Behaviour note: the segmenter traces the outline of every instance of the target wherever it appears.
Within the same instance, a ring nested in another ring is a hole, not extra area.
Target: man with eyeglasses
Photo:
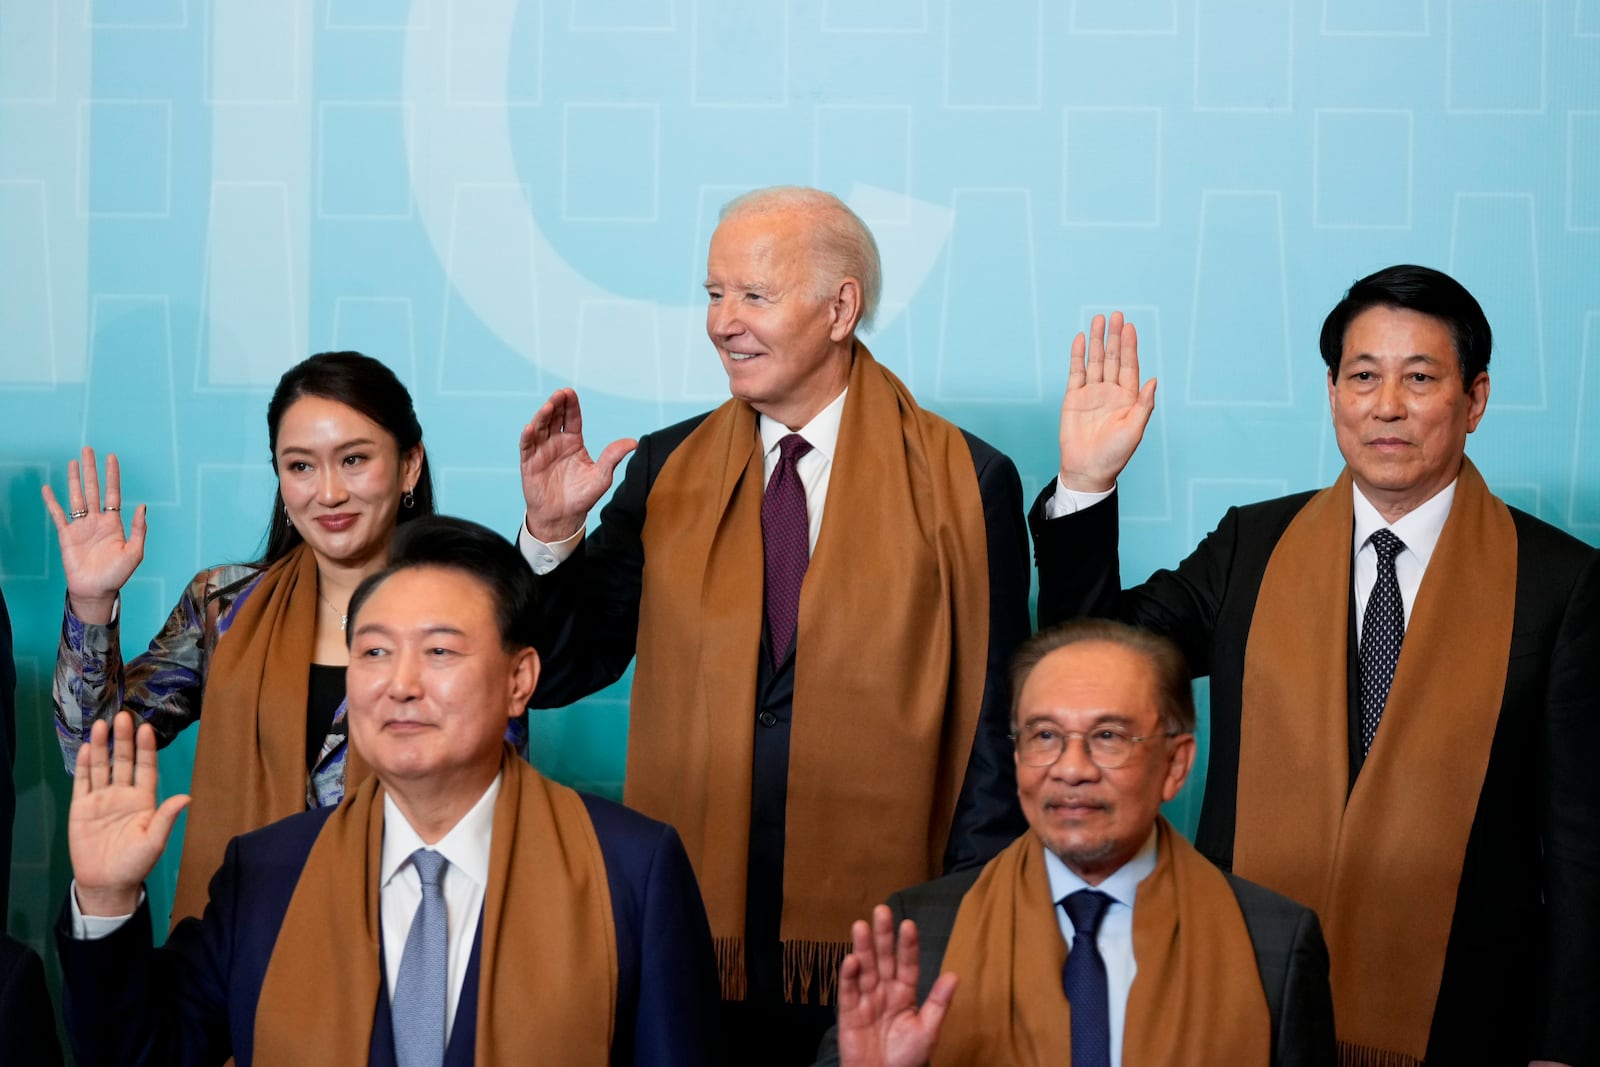
[[[1336,1060],[1328,957],[1316,916],[1309,909],[1210,865],[1159,813],[1181,788],[1195,756],[1195,710],[1184,657],[1168,640],[1115,622],[1084,619],[1041,633],[1024,645],[1013,664],[1013,723],[1019,799],[1031,829],[986,866],[900,892],[852,927],[852,952],[840,969],[839,1024],[824,1042],[819,1064],[858,1067],[1070,1064],[1075,1067],[1194,1063],[1332,1065]]]

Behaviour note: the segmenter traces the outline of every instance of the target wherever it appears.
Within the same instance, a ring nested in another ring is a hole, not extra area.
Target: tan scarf
[[[1121,1062],[1132,1065],[1265,1064],[1270,1060],[1271,1022],[1252,943],[1236,898],[1224,875],[1161,819],[1157,819],[1158,857],[1155,869],[1139,884],[1133,916],[1133,945],[1137,971],[1128,998]],[[991,862],[962,900],[941,967],[961,979],[941,1032],[932,1067],[963,1067],[1003,1063],[1019,1067],[1071,1064],[1070,1006],[1062,990],[1062,970],[1067,954],[1050,891],[1042,841],[1029,831]]]
[[[588,812],[577,793],[542,777],[507,747],[494,812],[488,882],[483,904],[474,1062],[481,1066],[532,1063],[604,1064],[609,1058],[616,1011],[618,964],[609,885],[603,858]],[[308,1034],[315,1034],[318,1062],[336,1065],[366,1064],[379,989],[379,884],[384,808],[382,786],[370,778],[345,799],[321,830],[294,891],[263,982],[256,1013],[254,1062],[265,1067],[304,1067]]]
[[[798,623],[793,725],[789,758],[781,935],[787,998],[804,999],[815,978],[827,1004],[843,957],[850,922],[895,889],[937,876],[977,724],[985,679],[988,635],[987,543],[982,504],[970,452],[958,428],[918,408],[905,386],[856,344],[823,525],[802,590]],[[679,829],[708,905],[725,998],[744,998],[743,947],[756,685],[763,622],[762,453],[756,412],[737,399],[718,408],[672,453],[651,490],[643,536],[645,567],[625,790],[627,804]]]
[[[221,863],[229,839],[305,809],[308,777],[305,761],[309,667],[313,651],[318,590],[315,556],[303,543],[265,570],[214,649],[206,676],[191,793],[172,922],[201,914],[207,899],[209,881]],[[366,777],[366,767],[351,747],[346,758],[346,788]]]
[[[1419,1065],[1426,1050],[1462,866],[1502,701],[1516,591],[1516,531],[1507,507],[1490,494],[1473,464],[1464,458],[1450,511],[1414,604],[1380,729],[1348,799],[1348,613],[1329,606],[1349,604],[1353,505],[1351,474],[1312,498],[1293,520],[1269,559],[1251,625],[1245,660],[1234,867],[1237,872],[1316,909],[1326,930],[1342,1063],[1385,1066]]]

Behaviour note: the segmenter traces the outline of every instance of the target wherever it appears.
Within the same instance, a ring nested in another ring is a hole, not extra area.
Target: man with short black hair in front
[[[141,889],[187,796],[157,804],[154,733],[122,712],[110,730],[100,721],[79,756],[68,830],[75,882],[56,934],[65,977],[67,1023],[78,1064],[152,1065],[357,1063],[440,1066],[533,1062],[697,1067],[711,1061],[716,994],[710,937],[693,873],[672,828],[548,781],[521,760],[502,738],[508,720],[522,714],[541,668],[533,640],[534,580],[514,546],[481,525],[429,516],[400,527],[387,567],[363,581],[350,600],[348,685],[351,744],[375,773],[338,806],[296,815],[231,841],[202,918],[179,922],[164,948],[151,949],[150,914]]]

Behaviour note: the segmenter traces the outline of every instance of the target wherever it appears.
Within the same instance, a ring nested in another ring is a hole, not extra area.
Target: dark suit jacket
[[[251,1064],[257,1001],[276,939],[306,857],[332,807],[302,813],[233,840],[210,889],[210,901],[202,918],[180,923],[162,949],[152,949],[149,908],[142,904],[134,919],[103,940],[81,941],[71,937],[70,909],[64,908],[56,933],[64,975],[64,1010],[72,1046],[79,1067],[104,1064],[120,1067],[221,1064],[231,1054],[241,1067]],[[709,930],[694,876],[674,830],[600,798],[583,796],[604,855],[615,925],[619,978],[611,1065],[697,1067],[712,1060],[717,984]],[[452,1052],[470,1064],[475,1033],[476,983],[466,982],[450,1039]],[[335,1019],[307,1019],[285,1024],[304,1026],[308,1063],[316,1063],[317,1033],[344,1023]],[[373,1063],[392,1058],[392,1034],[374,1023]],[[387,997],[380,993],[379,1021],[388,1020]],[[478,948],[475,943],[468,979],[476,971]],[[551,972],[541,979],[559,983],[564,976]]]
[[[1590,766],[1600,735],[1600,553],[1532,516],[1512,508],[1518,541],[1517,586],[1510,659],[1501,712],[1466,853],[1427,1057],[1427,1064],[1524,1064],[1535,1057],[1576,1064],[1600,1063],[1600,783]],[[1195,676],[1210,676],[1210,755],[1196,847],[1225,870],[1232,868],[1244,654],[1257,595],[1269,556],[1287,526],[1312,494],[1304,493],[1229,510],[1219,525],[1175,571],[1159,571],[1141,586],[1120,590],[1115,499],[1058,520],[1043,519],[1043,494],[1030,515],[1040,572],[1040,626],[1078,615],[1112,615],[1170,636],[1183,648]],[[1353,783],[1362,763],[1353,702],[1349,758]],[[1409,633],[1406,641],[1450,637]],[[1338,605],[1308,605],[1308,610],[1338,610]]]
[[[1333,1067],[1336,1061],[1328,956],[1318,921],[1312,910],[1236,876],[1227,875],[1245,920],[1255,953],[1272,1023],[1272,1067]],[[896,894],[888,900],[896,926],[907,917],[916,922],[919,946],[918,1000],[920,1004],[939,975],[961,901],[982,871],[964,871]],[[836,1034],[830,1030],[819,1051],[818,1067],[839,1065]]]
[[[4,599],[0,595],[0,917],[7,916],[15,807],[15,783],[14,772],[16,752],[15,693],[16,685],[12,630]]]
[[[56,1016],[47,988],[42,962],[36,952],[7,935],[0,934],[0,1063],[46,1067],[59,1067],[62,1060],[56,1029]]]
[[[706,418],[702,415],[644,437],[598,526],[572,557],[540,580],[544,668],[532,701],[534,707],[563,706],[615,681],[628,666],[636,650],[644,554],[641,540],[648,495],[670,453]],[[1012,461],[977,438],[965,435],[976,468],[988,540],[990,619],[987,677],[979,723],[944,858],[946,871],[982,865],[1026,828],[1017,803],[1009,723],[1008,667],[1011,654],[1029,632],[1028,607],[1029,576],[1020,482]],[[782,894],[787,775],[794,681],[792,652],[775,671],[766,653],[759,656],[755,718],[746,949],[752,1000],[781,999],[778,949]],[[867,537],[874,521],[894,521],[894,517],[860,516],[852,518],[852,536]]]

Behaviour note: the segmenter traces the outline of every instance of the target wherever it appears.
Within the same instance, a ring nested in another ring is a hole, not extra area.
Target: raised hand
[[[1140,383],[1135,327],[1118,312],[1113,312],[1108,324],[1104,316],[1095,315],[1087,339],[1082,332],[1073,339],[1067,389],[1062,405],[1060,426],[1061,478],[1066,488],[1086,492],[1101,492],[1111,489],[1141,440],[1153,410],[1156,380]]]
[[[68,506],[70,516],[62,509],[50,485],[43,486],[42,497],[58,533],[68,593],[74,614],[88,623],[109,623],[118,592],[142,560],[147,529],[145,505],[139,505],[134,512],[130,534],[125,536],[121,516],[122,501],[119,463],[114,453],[107,456],[105,496],[103,508],[94,449],[84,446],[80,460],[68,461]]]
[[[875,906],[871,924],[858,920],[852,926],[852,949],[840,969],[838,1041],[842,1067],[919,1067],[928,1062],[957,983],[957,975],[946,972],[934,983],[920,1011],[915,1002],[919,974],[918,939],[915,923],[907,919],[900,924],[897,946],[891,911],[886,905]]]
[[[157,758],[155,734],[150,724],[140,724],[135,735],[133,714],[123,710],[116,715],[112,729],[102,720],[93,723],[89,743],[78,751],[68,823],[69,848],[79,906],[85,915],[129,915],[137,905],[141,886],[161,855],[178,814],[189,804],[188,795],[176,795],[157,805]]]
[[[597,459],[591,458],[582,437],[582,416],[576,392],[569,388],[556,391],[523,429],[519,443],[521,476],[526,508],[526,523],[529,534],[549,544],[571,537],[583,524],[589,511],[611,485],[617,464],[638,445],[634,439],[621,439],[606,446]]]

